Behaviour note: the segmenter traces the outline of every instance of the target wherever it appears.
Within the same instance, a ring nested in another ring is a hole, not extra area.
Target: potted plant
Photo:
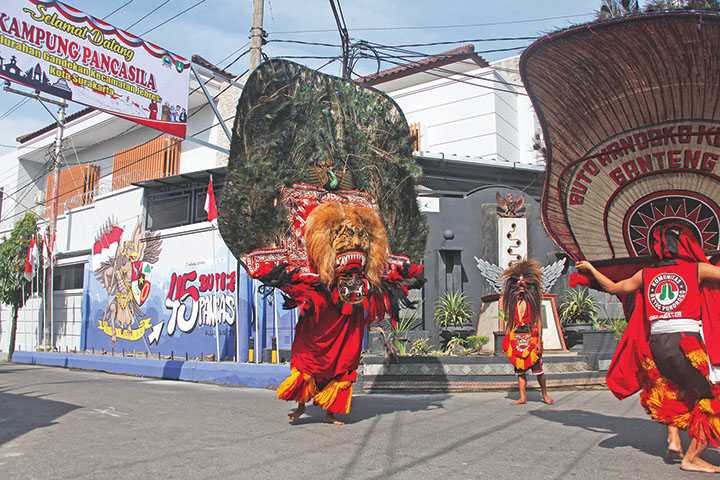
[[[465,328],[470,324],[474,315],[470,301],[464,293],[455,291],[447,292],[440,297],[436,304],[434,316],[437,325],[441,331],[440,335],[446,343],[453,337],[465,337],[469,336],[471,332]]]
[[[481,354],[484,346],[489,342],[489,338],[486,336],[473,335],[466,338],[468,350],[467,353],[472,355],[476,355]]]
[[[562,303],[560,305],[559,312],[565,336],[566,345],[569,348],[582,343],[582,336],[583,332],[593,330],[593,325],[597,318],[597,302],[590,294],[588,288],[580,288],[576,289],[569,289],[565,291]]]
[[[593,329],[590,331],[584,331],[582,335],[583,351],[587,353],[609,353],[614,351],[620,338],[621,338],[627,325],[627,321],[623,318],[605,318],[607,319],[596,320],[593,324]]]
[[[390,342],[399,356],[404,356],[408,354],[408,332],[416,327],[418,323],[417,317],[414,313],[409,316],[401,317],[395,325],[389,321],[386,324],[387,337],[389,342]]]
[[[430,355],[433,350],[433,346],[428,338],[419,338],[412,342],[410,347],[409,354],[413,356],[426,356]]]

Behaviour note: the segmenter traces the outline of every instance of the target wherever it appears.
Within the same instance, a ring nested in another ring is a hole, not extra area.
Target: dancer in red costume
[[[668,449],[682,455],[681,470],[720,473],[720,469],[699,457],[707,446],[720,447],[720,386],[710,381],[714,376],[714,367],[720,365],[720,338],[717,334],[720,323],[717,307],[719,294],[720,268],[710,264],[692,232],[684,225],[661,225],[653,231],[651,248],[658,262],[655,266],[642,269],[630,277],[614,283],[587,261],[577,262],[578,271],[590,274],[603,290],[619,296],[634,295],[634,308],[625,333],[617,348],[607,376],[607,385],[619,399],[623,399],[641,390],[641,403],[651,418],[668,426]],[[678,429],[687,430],[692,440],[683,456]]]
[[[542,324],[540,311],[542,296],[541,266],[535,261],[526,259],[511,266],[503,272],[504,283],[502,305],[505,320],[505,338],[503,344],[503,348],[518,377],[519,397],[514,403],[519,405],[527,403],[526,389],[527,385],[526,371],[530,370],[537,378],[541,388],[543,402],[550,404],[555,403],[549,395],[543,369],[542,358],[543,349],[542,338]]]
[[[407,263],[402,266],[388,264],[388,244],[385,228],[377,212],[372,208],[329,202],[315,207],[308,217],[304,232],[311,274],[304,274],[281,265],[256,275],[264,284],[280,288],[286,295],[290,307],[299,306],[300,316],[291,353],[291,374],[277,389],[278,399],[297,402],[298,406],[288,416],[291,423],[305,413],[306,403],[312,401],[325,410],[327,423],[343,424],[335,415],[349,413],[351,408],[352,386],[356,379],[364,334],[369,324],[383,319],[386,313],[396,320],[398,301],[404,301],[410,288],[418,288],[422,283],[422,267]]]

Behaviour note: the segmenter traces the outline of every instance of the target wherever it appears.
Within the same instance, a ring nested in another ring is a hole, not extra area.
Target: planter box
[[[503,346],[503,342],[506,335],[504,331],[493,331],[494,337],[494,355],[504,355]]]
[[[566,347],[569,349],[576,345],[583,345],[583,333],[593,331],[593,325],[590,323],[586,323],[584,324],[575,324],[563,325]]]
[[[382,335],[376,332],[370,332],[369,335],[366,350],[369,354],[376,355],[384,355],[385,351],[385,348]],[[406,333],[408,349],[414,341],[423,338],[429,338],[429,332],[426,330],[411,330]]]
[[[603,353],[613,353],[617,345],[618,341],[613,332],[608,330],[596,330],[592,331],[587,331],[582,333],[583,341],[583,352],[592,354]]]

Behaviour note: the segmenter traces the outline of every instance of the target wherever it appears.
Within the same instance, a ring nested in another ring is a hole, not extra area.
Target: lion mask
[[[364,295],[359,293],[361,283],[376,288],[380,286],[381,278],[388,256],[388,240],[384,225],[378,213],[372,208],[334,202],[319,204],[308,216],[304,232],[309,264],[313,271],[319,275],[321,281],[329,290],[341,286],[341,291],[358,293],[348,303],[354,303]],[[347,303],[349,298],[343,298]]]

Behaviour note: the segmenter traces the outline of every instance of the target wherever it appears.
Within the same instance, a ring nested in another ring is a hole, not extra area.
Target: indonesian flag
[[[121,227],[114,225],[108,225],[97,238],[93,245],[92,254],[92,266],[93,270],[97,270],[103,262],[109,259],[113,254],[117,248],[122,236],[123,230]]]
[[[212,176],[210,176],[206,198],[204,208],[208,215],[208,221],[212,223],[213,225],[217,225],[217,209],[214,191],[213,186]]]
[[[29,282],[34,278],[35,273],[35,269],[38,262],[38,255],[37,241],[36,237],[30,238],[30,241],[25,260],[23,275],[25,279]]]
[[[55,234],[52,238],[52,242],[48,237],[48,231],[46,230],[43,235],[43,240],[42,242],[43,246],[42,251],[43,249],[43,257],[44,265],[47,266],[52,260],[54,253],[54,244]]]

